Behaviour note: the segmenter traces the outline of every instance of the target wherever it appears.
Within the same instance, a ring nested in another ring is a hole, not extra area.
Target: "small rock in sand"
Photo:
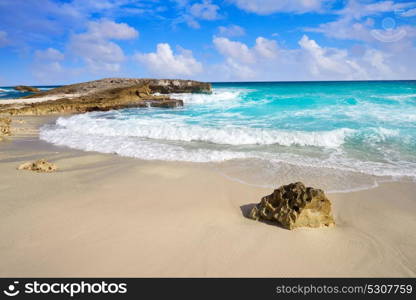
[[[7,118],[7,117],[5,118],[0,118],[0,136],[7,136],[11,135],[10,125],[12,121],[11,118]]]
[[[53,172],[57,170],[58,169],[56,165],[52,163],[50,163],[44,159],[43,159],[32,162],[27,162],[20,165],[17,169],[20,170],[27,170],[39,172]]]
[[[250,218],[257,220],[261,219],[278,223],[285,228],[291,230],[298,227],[327,227],[335,225],[331,210],[331,203],[322,190],[309,187],[305,187],[304,183],[298,182],[283,186],[277,189],[270,195],[263,197],[260,203],[253,208],[250,213]]]

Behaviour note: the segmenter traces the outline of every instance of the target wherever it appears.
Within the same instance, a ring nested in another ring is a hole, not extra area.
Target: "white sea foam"
[[[239,127],[232,126],[217,128],[188,124],[184,121],[185,117],[178,117],[167,122],[164,118],[135,118],[123,120],[98,118],[93,118],[91,114],[84,114],[66,118],[59,118],[56,123],[62,127],[79,134],[85,134],[114,137],[116,136],[148,138],[160,140],[183,141],[187,142],[194,141],[199,141],[227,145],[269,145],[276,144],[284,146],[298,145],[303,146],[312,146],[332,148],[336,148],[342,145],[347,135],[354,133],[354,130],[345,128],[328,131],[316,131],[312,132],[300,131],[289,131],[259,128]]]
[[[20,93],[20,91],[15,90],[12,88],[0,88],[0,92],[3,93]]]
[[[171,97],[184,100],[185,103],[189,103],[204,104],[209,103],[226,101],[238,99],[244,92],[244,90],[228,89],[218,89],[209,94],[192,94],[188,93],[178,94],[171,94]]]
[[[213,94],[176,94],[172,97],[183,99],[186,106],[177,110],[156,109],[90,113],[57,119],[56,125],[43,126],[40,133],[40,138],[54,144],[82,150],[103,152],[149,160],[183,161],[196,162],[220,162],[236,160],[263,160],[275,164],[289,164],[303,168],[320,169],[309,174],[319,174],[319,170],[327,169],[326,174],[332,174],[332,169],[338,172],[349,172],[371,176],[395,178],[409,177],[416,179],[416,161],[412,158],[405,157],[400,147],[404,145],[408,147],[414,144],[414,139],[409,129],[414,127],[415,115],[412,107],[394,106],[362,101],[351,107],[338,102],[334,105],[310,106],[301,106],[297,109],[284,105],[276,107],[267,104],[270,99],[253,98],[248,95],[249,90],[223,88],[215,89]],[[335,187],[358,188],[355,184],[342,184],[342,175],[334,178],[341,183]],[[289,168],[289,173],[293,172],[293,168]],[[375,182],[369,180],[369,186]]]
[[[123,156],[131,157],[148,160],[182,161],[203,163],[210,162],[221,162],[236,159],[257,159],[266,160],[276,163],[287,163],[304,167],[337,169],[341,171],[356,172],[377,176],[404,177],[402,176],[416,177],[416,164],[412,163],[394,164],[390,164],[379,162],[365,162],[352,159],[345,157],[341,151],[324,159],[308,157],[291,153],[273,153],[258,151],[239,151],[234,149],[224,150],[218,150],[207,148],[192,148],[177,144],[170,144],[164,141],[151,140],[125,135],[104,135],[87,132],[81,132],[72,130],[65,127],[52,125],[46,125],[41,128],[40,135],[41,139],[56,145],[63,146],[67,146],[76,149],[88,151],[95,151],[105,153],[113,153]]]
[[[186,150],[184,147],[140,139],[138,138],[122,136],[103,136],[86,134],[82,134],[63,128],[52,128],[48,126],[44,126],[40,133],[40,138],[56,145],[65,146],[81,150],[102,152],[103,153],[114,153],[122,156],[133,157],[148,160],[182,161],[195,162],[218,162],[227,160],[248,157],[243,153],[228,151],[220,151],[204,149]]]
[[[402,95],[396,95],[384,96],[385,98],[399,101],[404,100],[412,99],[415,98],[416,100],[416,94],[406,94]]]

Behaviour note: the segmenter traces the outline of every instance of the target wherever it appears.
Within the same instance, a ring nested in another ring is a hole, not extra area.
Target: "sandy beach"
[[[265,300],[271,295],[280,297],[387,295],[391,298],[416,293],[416,0],[166,0],[51,0],[37,1],[0,0],[0,282],[0,296],[71,298],[97,296],[120,298],[152,294],[152,299],[198,297]]]
[[[155,161],[145,161],[108,154],[78,151],[51,145],[38,139],[36,129],[41,124],[54,119],[26,117],[15,135],[0,144],[0,277],[62,276],[81,277],[87,276],[182,277],[262,277],[313,276],[327,277],[358,276],[403,277],[416,275],[416,216],[416,184],[408,182],[383,183],[377,188],[355,192],[328,195],[333,204],[336,227],[324,229],[299,229],[292,231],[246,218],[247,211],[265,195],[273,190],[250,186],[225,178],[211,164],[182,163]],[[15,170],[20,163],[45,158],[59,166],[59,172],[46,174]]]
[[[13,99],[10,99],[2,100],[1,104],[12,104],[18,106],[24,104],[41,103],[39,102],[52,101],[57,100],[63,98],[73,98],[81,96],[78,94],[59,94],[57,95],[53,95],[40,97],[34,98]]]

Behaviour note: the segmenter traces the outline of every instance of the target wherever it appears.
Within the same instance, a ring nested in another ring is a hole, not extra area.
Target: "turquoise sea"
[[[3,99],[12,99],[21,97],[33,94],[34,93],[28,92],[22,92],[15,90],[14,91],[14,87],[8,86],[3,86],[5,87],[0,87],[0,102],[2,98]],[[38,88],[42,91],[44,91],[48,90],[52,88],[59,87],[57,86],[35,86]]]
[[[209,163],[225,176],[249,184],[274,187],[279,184],[295,180],[301,180],[334,191],[341,191],[371,187],[382,181],[391,180],[416,180],[416,81],[372,81],[368,82],[264,82],[242,83],[213,83],[213,94],[177,94],[172,96],[184,100],[184,107],[175,109],[131,109],[107,112],[98,112],[59,118],[55,124],[45,126],[41,131],[40,138],[54,144],[79,149],[111,153],[148,160],[181,161]]]

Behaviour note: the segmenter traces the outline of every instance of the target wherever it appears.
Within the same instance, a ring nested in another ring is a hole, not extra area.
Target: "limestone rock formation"
[[[156,92],[164,94],[175,93],[211,93],[211,84],[208,83],[189,80],[174,80],[162,79],[158,80],[154,79],[152,80],[147,80],[146,82],[151,90],[155,93]]]
[[[50,163],[44,159],[43,159],[32,162],[27,162],[20,165],[17,169],[20,170],[27,170],[39,172],[53,172],[57,170],[58,169],[56,165],[52,163]]]
[[[262,198],[260,203],[253,208],[250,213],[250,218],[257,220],[261,219],[278,223],[285,228],[292,230],[299,227],[322,227],[335,225],[331,210],[331,203],[322,190],[309,187],[305,187],[304,183],[298,182],[282,186],[277,189],[271,194]]]
[[[98,92],[86,94],[78,97],[68,98],[32,103],[24,105],[6,105],[0,106],[0,113],[6,113],[12,115],[44,115],[58,113],[81,113],[93,111],[106,111],[110,110],[137,107],[163,107],[167,108],[183,106],[183,100],[172,99],[167,96],[159,96],[151,94],[152,92],[147,84],[140,84],[128,87],[122,87],[102,90]]]
[[[75,84],[60,87],[23,97],[34,101],[16,101],[12,103],[8,103],[0,104],[0,114],[15,115],[38,115],[70,113],[81,113],[93,111],[103,111],[135,107],[160,107],[169,108],[182,106],[184,101],[170,98],[166,95],[155,95],[155,93],[163,94],[172,93],[211,93],[211,85],[207,83],[189,80],[156,79],[112,78],[105,78],[105,79]]]
[[[37,88],[28,86],[20,85],[13,88],[16,89],[14,90],[25,92],[34,92],[36,93],[41,91]]]
[[[0,141],[4,140],[3,139],[3,136],[7,136],[11,135],[11,130],[10,125],[12,121],[10,118],[0,118]]]
[[[163,94],[174,93],[211,93],[211,84],[203,82],[188,80],[162,79],[152,79],[130,78],[105,78],[98,80],[68,85],[67,85],[24,97],[25,98],[34,98],[66,94],[73,94],[86,95],[98,93],[116,88],[126,88],[136,86],[143,86],[145,85],[149,87],[149,92],[154,93],[158,92]]]

